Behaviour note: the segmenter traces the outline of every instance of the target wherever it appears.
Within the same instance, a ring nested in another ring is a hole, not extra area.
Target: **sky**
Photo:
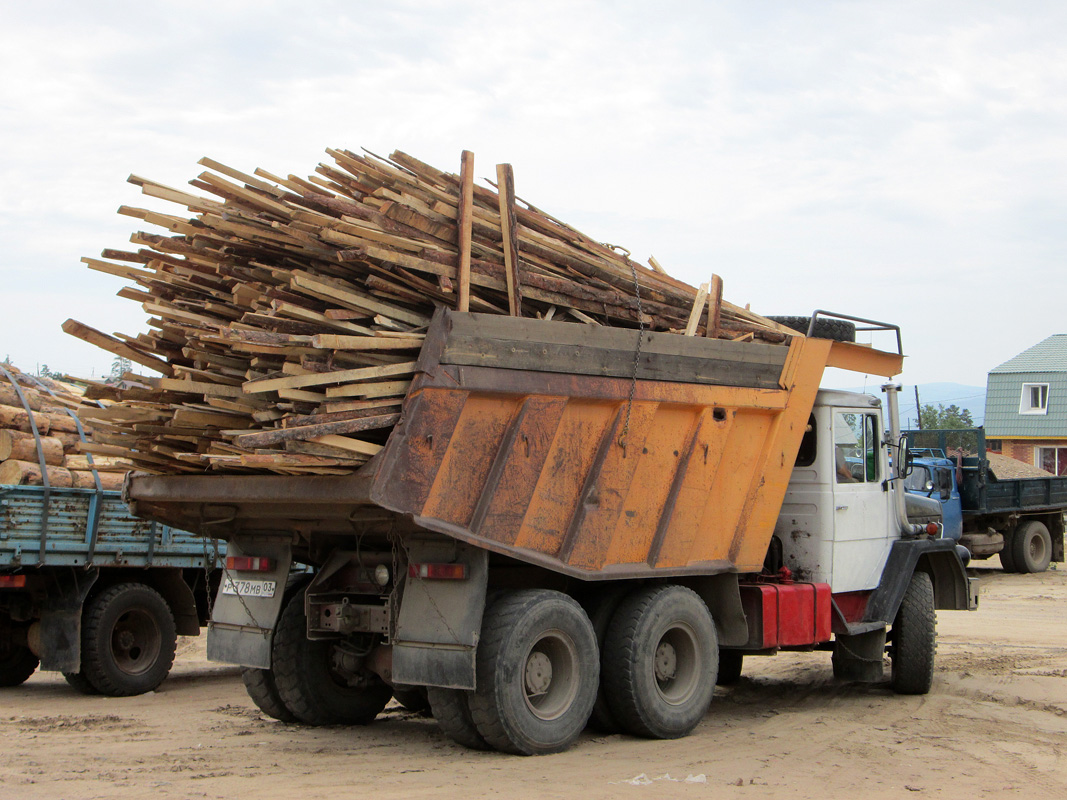
[[[147,316],[136,302],[115,297],[122,279],[88,270],[79,259],[124,246],[143,223],[114,213],[123,204],[179,213],[177,207],[144,198],[126,179],[131,172],[179,188],[199,174],[202,155],[248,172],[311,175],[329,147],[407,153],[456,173],[463,148],[475,152],[476,176],[492,178],[498,162],[512,163],[519,196],[599,240],[625,246],[639,262],[653,256],[674,276],[695,285],[721,275],[726,299],[765,314],[801,315],[821,308],[901,325],[906,360],[902,383],[950,382],[984,387],[987,371],[1050,335],[1065,332],[1063,259],[1067,229],[1067,5],[1060,2],[766,2],[761,0],[622,2],[280,1],[27,3],[0,0],[0,289],[0,356],[29,371],[42,367],[83,377],[108,373],[113,356],[61,333],[68,316],[105,331],[142,332]]]

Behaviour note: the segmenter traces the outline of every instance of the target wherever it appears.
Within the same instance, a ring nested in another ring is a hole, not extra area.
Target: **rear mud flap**
[[[246,556],[269,558],[271,569],[264,571],[225,571],[213,608],[207,636],[207,654],[208,660],[264,669],[271,668],[271,648],[274,628],[281,610],[292,558],[289,540],[263,537],[238,537],[228,543],[227,556],[240,558]]]
[[[430,540],[413,540],[408,547],[409,563],[428,562],[465,563],[468,577],[464,580],[431,580],[409,575],[406,580],[392,652],[392,677],[395,682],[412,685],[427,685],[461,689],[475,689],[475,657],[485,603],[488,571],[486,551],[441,537]]]

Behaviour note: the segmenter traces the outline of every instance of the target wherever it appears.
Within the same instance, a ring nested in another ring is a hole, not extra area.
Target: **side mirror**
[[[907,446],[907,437],[902,435],[899,440],[897,453],[901,455],[898,476],[904,478],[910,475],[913,469],[913,454]]]

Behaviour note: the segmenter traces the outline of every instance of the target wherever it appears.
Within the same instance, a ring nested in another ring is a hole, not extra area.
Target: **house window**
[[[1043,469],[1056,475],[1067,475],[1067,448],[1063,447],[1037,447],[1035,450],[1035,465]]]
[[[1047,414],[1047,409],[1049,384],[1026,383],[1022,385],[1019,414]]]

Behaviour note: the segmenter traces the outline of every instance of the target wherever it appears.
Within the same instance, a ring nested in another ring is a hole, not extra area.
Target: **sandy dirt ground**
[[[125,699],[80,696],[54,673],[37,673],[22,687],[0,691],[0,800],[46,798],[224,798],[231,800],[459,797],[527,798],[900,798],[1067,797],[1067,569],[1031,576],[1002,574],[995,559],[978,568],[983,594],[979,612],[939,612],[938,673],[929,696],[897,697],[887,687],[835,683],[828,653],[792,654],[746,661],[744,677],[734,688],[717,690],[710,713],[690,737],[675,741],[649,741],[623,736],[584,735],[570,751],[556,756],[525,758],[464,750],[440,734],[433,721],[391,705],[372,726],[313,728],[282,724],[261,715],[247,698],[236,669],[206,662],[202,639],[183,639],[174,671],[157,693]]]

